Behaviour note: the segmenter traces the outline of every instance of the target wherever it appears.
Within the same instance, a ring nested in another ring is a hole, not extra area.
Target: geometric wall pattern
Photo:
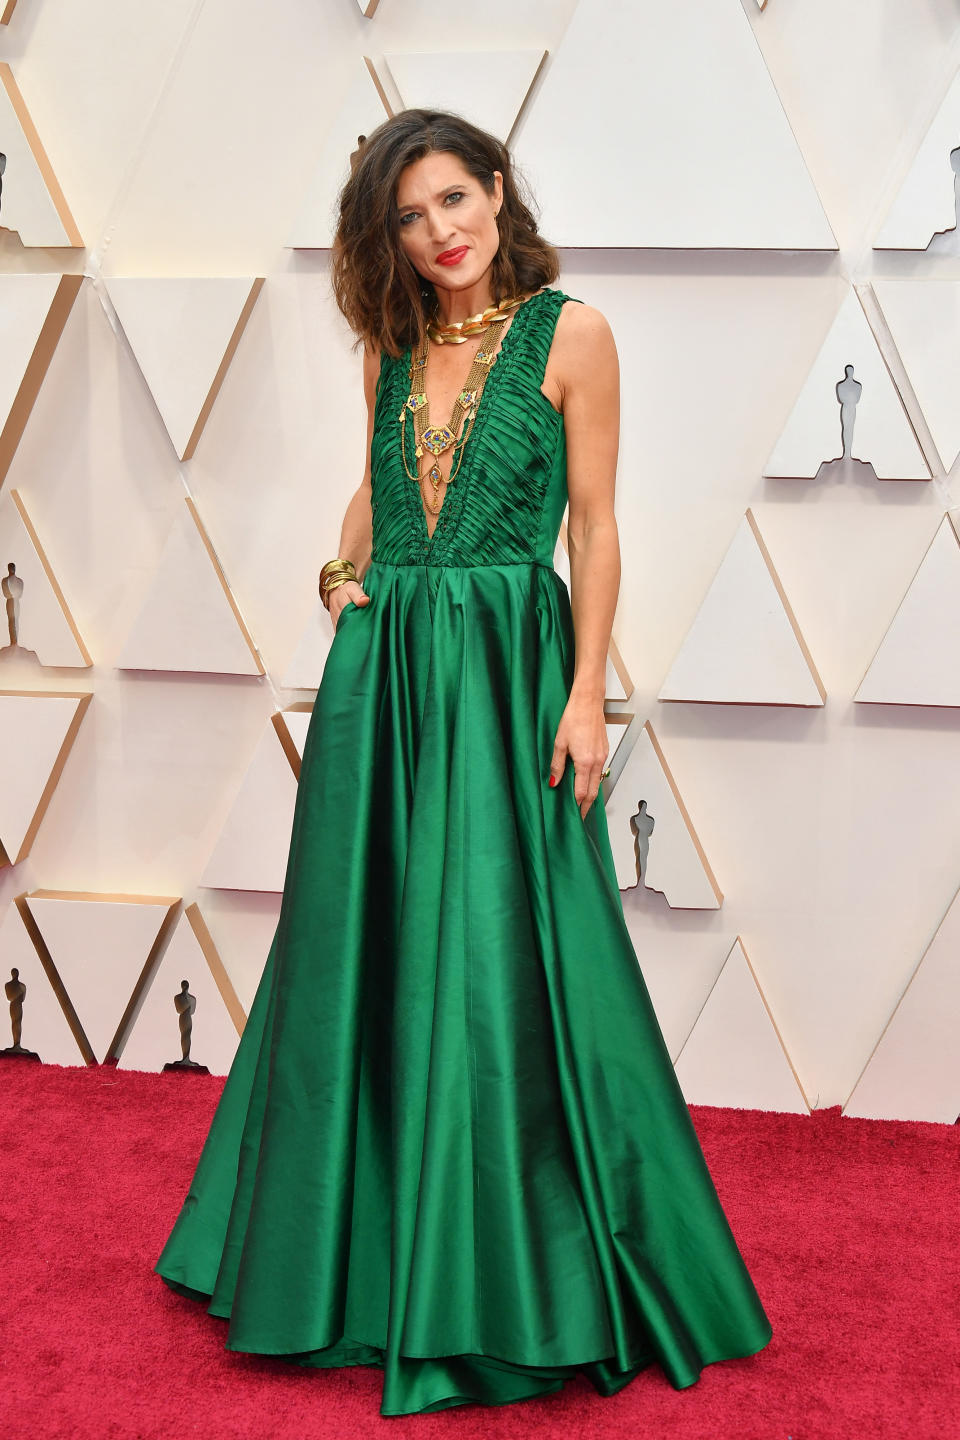
[[[175,519],[153,579],[117,662],[121,669],[188,671],[260,676],[266,672],[192,498],[187,496]]]
[[[641,882],[647,889],[662,892],[670,907],[717,909],[724,899],[651,723],[647,721],[629,754],[605,805],[619,886],[623,892]]]
[[[216,1074],[226,1074],[232,1062],[246,1017],[196,903],[184,911],[157,968],[147,982],[120,1048],[119,1067],[143,1070],[161,1070],[166,1066],[187,1060]]]
[[[12,658],[14,652],[27,652],[42,666],[71,667],[90,667],[92,661],[19,491],[13,488],[0,494],[0,662]]]
[[[295,743],[287,724],[288,711],[274,716],[265,727],[211,856],[201,876],[201,884],[214,888],[281,892],[283,888],[299,772],[298,755],[303,746]],[[292,720],[295,725],[310,715],[295,711]]]
[[[816,706],[823,705],[826,693],[753,513],[748,509],[734,536],[657,698],[666,701],[682,700],[718,703]]]
[[[542,213],[544,231],[561,246],[836,249],[836,241],[740,0],[689,0],[684,6],[664,5],[655,0],[581,0],[558,48],[548,61],[534,103],[527,106],[513,139],[516,156],[531,178]],[[611,191],[610,174],[630,178]]]
[[[0,691],[0,867],[19,864],[29,853],[92,697],[91,693]]]
[[[944,515],[854,697],[856,701],[885,704],[960,706],[960,627],[956,621],[960,611],[960,540],[953,515]]]
[[[355,150],[361,136],[365,136],[392,113],[373,65],[367,58],[351,67],[349,85],[334,119],[320,143],[313,172],[305,188],[302,208],[285,243],[292,248],[329,248],[334,235],[337,194],[349,173],[349,157]]]
[[[113,277],[106,283],[110,299],[179,457],[186,460],[193,454],[265,280],[261,277],[161,277]]]
[[[767,476],[814,477],[823,465],[846,458],[872,467],[877,479],[929,479],[931,474],[892,378],[882,356],[856,291],[851,287],[834,320],[764,471]]]
[[[869,1118],[917,1119],[954,1125],[960,1116],[960,969],[960,905],[957,892],[908,983],[892,1015],[844,1107],[844,1114]]]
[[[673,8],[657,0],[501,0],[458,13],[455,37],[437,0],[299,8],[303,45],[284,23],[260,28],[254,45],[235,44],[231,7],[193,7],[165,50],[146,10],[136,82],[87,86],[89,55],[58,71],[40,28],[9,35],[26,52],[0,69],[0,483],[0,581],[5,581],[0,639],[0,974],[12,1005],[22,985],[23,1043],[49,1064],[106,1058],[157,1070],[184,1055],[214,1071],[227,1069],[275,914],[310,703],[334,634],[315,597],[318,566],[336,550],[343,508],[359,478],[363,412],[358,365],[328,293],[332,206],[358,140],[399,103],[455,98],[511,138],[562,260],[561,286],[609,315],[622,360],[623,426],[617,497],[624,579],[607,669],[605,717],[613,770],[603,794],[627,918],[688,1099],[804,1112],[807,1094],[855,1113],[957,1118],[955,947],[942,897],[957,890],[957,569],[958,370],[956,81],[923,139],[942,92],[945,45],[960,53],[960,25],[919,5],[892,48],[867,8],[842,101],[784,43],[787,7],[704,0]],[[777,562],[790,563],[790,598],[752,515],[758,496],[777,511]],[[894,884],[875,833],[877,791],[900,827]],[[850,45],[849,20],[837,9],[820,43]],[[285,675],[268,669],[260,650],[292,657]],[[860,970],[869,952],[870,1025]],[[731,517],[744,516],[716,569]],[[570,582],[562,532],[555,567]]]
[[[956,403],[960,389],[960,281],[924,278],[919,280],[874,280],[872,287],[944,467],[949,472],[960,453],[960,406]]]
[[[83,280],[80,275],[34,274],[0,274],[0,487],[4,481]],[[3,220],[8,218],[5,203],[2,209]],[[4,184],[4,202],[10,185]]]
[[[79,232],[9,64],[0,61],[0,133],[6,164],[3,180],[3,222],[5,227],[16,232],[24,246],[45,247],[82,247],[84,242]]]
[[[57,993],[80,1048],[89,1063],[100,1062],[115,1054],[126,1028],[130,1010],[165,941],[179,903],[176,897],[92,894],[39,889],[17,897],[16,904],[41,963]]]
[[[957,223],[956,152],[960,135],[960,71],[955,76],[917,151],[897,194],[873,242],[875,248],[883,250],[925,250],[935,237],[953,229]]]
[[[742,940],[738,937],[677,1059],[675,1069],[687,1102],[807,1114],[810,1109]]]
[[[546,56],[546,51],[540,50],[472,52],[469,66],[463,66],[463,53],[387,53],[384,59],[400,96],[401,108],[416,107],[455,111],[506,141],[514,127],[527,97]],[[496,75],[496,86],[491,86],[490,77]]]
[[[82,1048],[58,996],[58,991],[48,974],[21,918],[17,905],[10,903],[0,920],[0,981],[9,1004],[0,1003],[0,1051],[15,1044],[14,1015],[9,1008],[19,997],[20,1023],[20,1045],[44,1063],[67,1066],[84,1064],[88,1053]]]

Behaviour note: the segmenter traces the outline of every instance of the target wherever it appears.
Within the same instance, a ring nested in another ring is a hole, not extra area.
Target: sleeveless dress
[[[381,364],[372,448],[373,559],[362,581],[371,602],[341,611],[307,734],[278,927],[255,999],[183,1206],[154,1269],[176,1291],[207,1302],[209,1314],[229,1318],[226,1349],[285,1357],[307,1366],[382,1366],[382,1415],[426,1412],[472,1401],[495,1405],[557,1390],[579,1370],[606,1396],[656,1360],[676,1389],[694,1384],[704,1364],[760,1351],[773,1333],[716,1194],[668,1055],[623,917],[601,797],[581,819],[570,759],[558,788],[547,784],[555,734],[573,680],[574,636],[569,595],[552,562],[566,497],[564,421],[540,389],[564,293],[544,289],[516,311],[486,385],[461,471],[447,491],[433,536],[399,454],[398,416],[408,392],[409,354]]]

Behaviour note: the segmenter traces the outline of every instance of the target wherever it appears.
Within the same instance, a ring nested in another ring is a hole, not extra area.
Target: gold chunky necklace
[[[489,333],[474,357],[465,385],[456,398],[448,425],[429,426],[429,401],[423,389],[429,346],[429,331],[411,355],[409,378],[410,392],[399,414],[401,454],[405,472],[423,493],[419,464],[426,449],[433,457],[433,463],[426,476],[433,485],[433,498],[424,500],[433,514],[439,514],[443,502],[437,503],[438,490],[443,478],[438,462],[439,456],[456,444],[462,427],[466,424],[458,458],[447,480],[448,485],[454,481],[462,464],[464,452],[474,423],[481,395],[495,358],[496,345],[506,323],[505,317],[486,326]],[[405,424],[408,413],[413,417],[417,473],[411,472],[406,459]],[[514,309],[519,302],[509,302]]]
[[[461,321],[440,325],[434,317],[427,325],[427,336],[437,344],[459,344],[476,335],[484,333],[492,324],[505,318],[528,299],[529,295],[519,295],[490,306],[480,312]]]

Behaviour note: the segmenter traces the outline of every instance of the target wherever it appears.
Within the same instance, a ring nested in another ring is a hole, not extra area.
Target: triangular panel
[[[16,232],[25,247],[83,247],[83,241],[9,65],[0,61],[0,147],[7,157],[3,181],[0,227]]]
[[[519,124],[512,149],[542,208],[542,232],[555,244],[566,247],[636,247],[837,249],[837,244],[740,0],[688,0],[683,6],[654,0],[580,0],[561,42]]]
[[[901,187],[874,241],[874,249],[924,250],[936,234],[951,230],[956,224],[955,176],[951,162],[951,153],[960,143],[960,71],[958,71],[940,107],[923,140]]]
[[[930,471],[855,290],[850,289],[818,353],[764,472],[769,477],[815,477],[823,463],[844,458],[844,423],[848,428],[846,458],[870,465],[879,479],[930,479]]]
[[[809,1107],[744,948],[738,938],[676,1062],[676,1073],[687,1103],[794,1113],[808,1113]]]
[[[42,1063],[61,1065],[79,1065],[87,1062],[22,921],[16,904],[10,904],[0,924],[0,1051],[13,1045],[13,1019],[9,1005],[14,998],[7,986],[26,987],[19,997],[20,1025],[20,1045],[38,1056]]]
[[[75,299],[83,282],[83,275],[29,274],[0,274],[0,486],[4,481]]]
[[[960,405],[956,402],[960,391],[960,282],[953,280],[873,280],[873,288],[944,466],[949,472],[960,452]]]
[[[283,891],[297,788],[297,777],[292,760],[275,724],[268,724],[265,728],[201,879],[201,885],[213,888],[249,890]]]
[[[88,1059],[102,1061],[114,1052],[115,1043],[126,1027],[126,1018],[165,941],[179,902],[176,897],[115,895],[37,890],[16,898],[16,903],[39,956],[50,977],[61,985],[83,1031],[78,1038]]]
[[[118,668],[251,675],[264,675],[265,670],[193,501],[187,497],[166,543],[155,575],[117,663]]]
[[[843,1114],[873,1119],[915,1120],[954,1124],[960,1115],[960,993],[960,895],[958,891],[932,939],[845,1106]]]
[[[960,706],[960,627],[956,618],[960,615],[960,543],[950,516],[944,516],[896,613],[854,697],[856,701],[873,703]]]
[[[315,689],[319,687],[328,653],[333,642],[335,632],[321,600],[317,599],[309,621],[298,643],[295,653],[281,682],[285,689]]]
[[[825,691],[752,512],[748,509],[716,574],[659,694],[659,699],[741,704],[823,705]]]
[[[88,693],[26,692],[0,692],[0,866],[17,864],[28,855],[92,696]]]
[[[370,62],[366,61],[363,67],[357,67],[343,102],[324,138],[303,206],[287,241],[288,246],[294,248],[328,248],[332,243],[336,225],[337,199],[340,190],[350,173],[350,156],[356,152],[359,138],[368,134],[388,117],[389,111]]]
[[[676,908],[717,909],[724,899],[649,720],[640,732],[605,806],[619,889],[635,888],[641,878],[646,887],[663,893],[669,905]]]
[[[243,1012],[197,905],[192,905],[185,911],[133,1018],[132,1026],[120,1052],[119,1068],[161,1072],[167,1063],[182,1061],[185,1046],[190,1060],[205,1066],[212,1074],[225,1075],[230,1069],[244,1024]],[[181,1000],[184,979],[188,985],[187,995],[193,1002]],[[181,1008],[183,1016],[184,1037],[181,1027]]]
[[[13,489],[0,498],[0,663],[21,651],[30,651],[41,665],[61,667],[89,667],[92,662],[19,491]]]
[[[182,460],[191,458],[264,281],[257,277],[110,277],[106,282],[112,303],[176,451]]]
[[[506,142],[514,127],[547,52],[542,49],[488,52],[476,51],[441,53],[388,53],[385,59],[405,106],[451,111],[464,117]]]

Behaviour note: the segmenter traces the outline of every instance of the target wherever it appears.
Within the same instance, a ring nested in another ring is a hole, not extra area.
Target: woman
[[[365,348],[368,468],[344,518],[340,555],[323,567],[320,589],[337,626],[306,739],[280,920],[266,968],[188,1195],[156,1268],[168,1283],[229,1320],[227,1349],[286,1356],[308,1366],[382,1365],[384,1416],[477,1402],[496,1404],[557,1390],[580,1369],[608,1396],[656,1359],[676,1388],[693,1384],[705,1363],[761,1350],[772,1332],[715,1194],[625,927],[599,789],[607,745],[603,715],[605,661],[620,576],[613,506],[618,424],[618,360],[606,320],[553,288],[557,256],[538,234],[502,144],[454,115],[411,109],[382,124],[367,140],[342,194],[333,281],[340,307]],[[572,602],[551,561],[568,501]]]

